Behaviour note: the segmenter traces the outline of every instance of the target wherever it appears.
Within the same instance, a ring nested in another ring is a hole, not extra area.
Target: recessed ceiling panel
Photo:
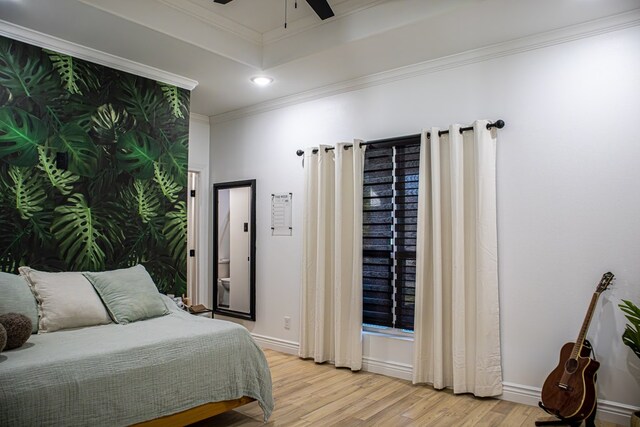
[[[287,7],[287,21],[292,22],[311,16],[316,16],[313,10],[305,0],[232,0],[226,5],[215,3],[211,0],[188,0],[239,24],[260,33],[264,33],[284,26],[285,18],[285,3]],[[328,2],[335,12],[334,7],[348,0],[328,0]],[[297,2],[297,9],[295,6]]]

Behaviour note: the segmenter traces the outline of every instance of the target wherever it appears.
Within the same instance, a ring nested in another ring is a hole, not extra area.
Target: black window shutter
[[[419,165],[420,145],[405,145],[396,147],[395,164],[395,183],[394,194],[395,216],[395,257],[396,293],[395,297],[396,305],[396,328],[413,330],[414,324],[415,284],[416,262],[416,249]]]
[[[363,323],[413,330],[414,321],[417,213],[419,153],[420,145],[411,145],[370,149],[365,152],[363,202]]]
[[[393,152],[392,148],[367,150],[365,156],[363,195],[363,323],[393,327],[393,261],[392,257],[393,227]]]

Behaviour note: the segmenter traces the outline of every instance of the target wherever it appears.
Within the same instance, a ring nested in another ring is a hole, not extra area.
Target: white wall
[[[367,140],[417,133],[424,127],[471,123],[475,118],[504,119],[508,125],[498,133],[498,217],[502,355],[505,384],[531,401],[556,363],[561,345],[576,338],[594,288],[604,272],[610,270],[618,276],[612,290],[606,292],[597,308],[589,334],[602,364],[598,378],[599,397],[624,414],[625,405],[640,406],[640,371],[638,360],[619,340],[625,320],[616,306],[621,297],[640,301],[640,135],[637,129],[640,113],[640,28],[636,27],[417,76],[212,125],[212,181],[257,178],[257,322],[244,322],[254,334],[295,349],[299,331],[303,170],[295,149],[361,138]],[[412,343],[366,335],[364,357],[374,365],[381,360],[406,371],[411,362]],[[293,192],[293,237],[270,236],[270,193]],[[292,330],[284,330],[283,316],[292,316]]]
[[[210,178],[209,160],[210,156],[210,127],[208,117],[192,113],[189,122],[189,140],[188,163],[189,171],[199,172],[199,187],[196,192],[196,201],[199,212],[199,227],[196,252],[198,267],[198,278],[199,294],[203,300],[191,302],[211,306],[212,291],[210,284],[210,279],[212,271],[212,263],[209,250],[211,229],[210,196],[209,186]]]

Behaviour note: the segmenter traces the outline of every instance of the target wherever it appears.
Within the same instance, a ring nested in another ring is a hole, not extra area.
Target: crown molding
[[[159,3],[162,7],[155,7],[152,12],[145,9],[143,1],[137,0],[133,6],[131,0],[111,0],[107,2],[99,0],[76,0],[82,3],[130,22],[167,35],[183,42],[256,69],[262,67],[262,43],[261,34],[248,34],[251,30],[215,14],[208,10],[189,1],[153,0],[148,1]],[[186,27],[174,27],[175,11],[197,21]],[[198,29],[207,33],[206,37],[192,37],[191,29]],[[170,14],[162,13],[165,8]]]
[[[208,116],[202,114],[191,112],[190,112],[189,116],[190,120],[191,120],[204,123],[209,124],[210,120]]]
[[[198,85],[197,81],[117,56],[68,41],[2,20],[0,20],[0,35],[37,46],[109,67],[140,76],[189,90],[193,90]]]
[[[294,36],[304,31],[323,25],[327,21],[319,21],[315,14],[311,14],[300,19],[289,21],[286,29],[281,26],[263,33],[252,29],[232,20],[215,13],[191,0],[157,0],[164,4],[201,21],[208,25],[219,28],[260,46]],[[332,20],[338,19],[361,11],[387,1],[388,0],[346,0],[332,7],[336,15]]]
[[[259,32],[245,26],[232,20],[212,12],[206,8],[199,5],[190,0],[157,0],[160,2],[180,12],[195,18],[208,25],[216,27],[257,45],[262,46],[263,40],[263,35]]]
[[[297,20],[288,22],[287,28],[279,27],[262,34],[262,40],[264,45],[277,42],[284,39],[295,36],[300,33],[322,25],[328,22],[341,19],[348,16],[378,5],[388,0],[347,0],[332,7],[336,16],[326,21],[319,21],[316,15],[312,14]]]
[[[635,10],[559,29],[488,46],[415,64],[332,84],[303,92],[256,104],[210,117],[211,124],[215,124],[262,113],[326,97],[376,86],[414,77],[473,64],[498,58],[566,43],[640,25],[640,8]]]

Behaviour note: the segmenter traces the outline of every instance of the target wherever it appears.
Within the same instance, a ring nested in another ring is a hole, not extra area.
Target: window
[[[413,330],[414,325],[415,277],[416,253],[418,180],[419,158],[419,137],[413,137],[409,140],[401,139],[393,140],[384,147],[369,147],[365,153],[363,203],[363,323],[371,325]]]

